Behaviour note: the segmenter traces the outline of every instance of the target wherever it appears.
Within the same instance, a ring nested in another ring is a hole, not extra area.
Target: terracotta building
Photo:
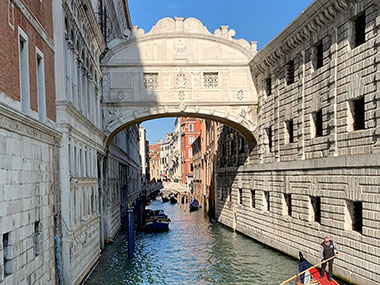
[[[215,209],[215,173],[217,158],[217,151],[218,143],[217,145],[218,136],[217,123],[209,120],[202,120],[201,125],[201,133],[192,145],[193,153],[193,170],[194,175],[193,179],[194,187],[194,195],[199,201],[202,208],[212,217],[214,217]]]
[[[149,167],[150,179],[153,180],[157,181],[161,179],[161,168],[160,149],[160,144],[159,143],[155,144],[149,145]]]
[[[181,154],[182,160],[181,158],[182,164],[182,183],[186,183],[188,184],[192,181],[193,175],[193,155],[192,144],[197,138],[201,132],[201,120],[197,118],[183,117],[180,119],[181,123]]]

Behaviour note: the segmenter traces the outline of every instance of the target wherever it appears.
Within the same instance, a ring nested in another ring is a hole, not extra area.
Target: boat
[[[194,197],[193,201],[191,202],[190,203],[190,211],[194,211],[199,209],[199,201]]]
[[[170,203],[172,204],[176,204],[177,203],[177,199],[175,195],[173,194],[171,194],[169,200],[170,198]]]
[[[162,199],[162,203],[169,202],[169,197],[165,196],[161,196],[163,197],[160,199]]]
[[[169,230],[169,225],[171,221],[168,217],[164,212],[163,210],[151,210],[149,209],[145,211],[144,216],[145,214],[145,219],[144,230],[149,232],[156,231],[162,231]]]
[[[311,284],[332,285],[338,285],[338,284],[333,278],[330,282],[327,277],[327,273],[322,279],[319,279],[320,275],[320,269],[313,267],[313,266],[310,262],[305,259],[302,253],[303,252],[299,252],[299,271],[300,273],[306,271],[303,275],[302,273],[297,280],[297,285],[307,284]]]

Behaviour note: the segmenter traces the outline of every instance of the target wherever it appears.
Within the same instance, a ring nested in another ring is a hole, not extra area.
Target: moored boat
[[[145,221],[144,230],[147,231],[162,231],[169,230],[169,225],[171,221],[170,220],[163,210],[146,210],[145,215]]]
[[[190,211],[194,211],[199,209],[199,201],[194,197],[193,201],[191,202],[190,203]]]
[[[176,199],[175,195],[171,194],[170,197],[170,203],[172,204],[176,204],[177,202],[177,197]]]
[[[169,197],[165,196],[162,196],[161,199],[162,199],[162,203],[169,202]]]

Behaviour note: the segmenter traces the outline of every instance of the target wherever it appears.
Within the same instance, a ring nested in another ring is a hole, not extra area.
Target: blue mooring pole
[[[137,230],[140,231],[141,229],[141,203],[142,205],[141,200],[141,198],[138,198],[136,201],[136,206],[137,212],[136,210],[137,215],[136,218]]]
[[[133,208],[128,208],[127,211],[127,219],[128,237],[128,258],[133,258],[134,256],[134,215]]]

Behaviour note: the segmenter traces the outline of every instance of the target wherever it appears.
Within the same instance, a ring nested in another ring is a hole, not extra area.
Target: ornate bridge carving
[[[255,140],[257,113],[257,95],[248,64],[257,50],[255,42],[249,43],[243,39],[234,40],[235,30],[229,30],[227,26],[222,26],[212,34],[207,29],[200,21],[194,18],[182,19],[184,18],[164,18],[157,22],[150,32],[146,33],[135,25],[126,40],[115,40],[109,44],[110,50],[102,60],[103,82],[103,100],[102,107],[104,118],[104,129],[108,137],[108,143],[119,130],[132,124],[155,118],[177,116],[190,116],[215,120],[228,125],[238,130],[246,137],[249,144],[254,146]]]

